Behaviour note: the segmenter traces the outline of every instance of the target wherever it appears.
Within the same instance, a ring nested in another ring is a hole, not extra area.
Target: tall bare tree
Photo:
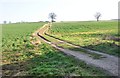
[[[49,17],[51,20],[51,22],[54,22],[54,18],[55,20],[57,15],[56,14],[52,12],[53,13],[49,13]]]
[[[100,12],[96,12],[96,14],[94,15],[97,20],[98,22],[100,17],[101,17],[101,13]]]

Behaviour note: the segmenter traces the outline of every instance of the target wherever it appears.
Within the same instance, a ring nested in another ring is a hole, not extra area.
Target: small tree
[[[9,24],[11,24],[11,21],[9,21]]]
[[[4,24],[8,23],[6,22],[8,21],[3,21]]]
[[[94,15],[97,20],[98,22],[100,17],[101,17],[101,14],[102,13],[98,12]]]
[[[55,17],[58,16],[54,13],[49,13],[49,17],[51,20],[51,22],[56,22],[53,20],[57,18]]]

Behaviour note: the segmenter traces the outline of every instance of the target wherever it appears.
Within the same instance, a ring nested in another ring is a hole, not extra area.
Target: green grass
[[[14,54],[20,53],[22,56],[24,52],[25,49],[26,51],[26,47],[32,47],[32,45],[30,45],[30,40],[29,38],[33,32],[44,25],[44,23],[22,23],[20,24],[6,24],[2,25],[2,47],[3,61],[4,61],[3,64],[6,63],[4,64],[9,63],[14,63],[15,59],[14,61],[14,57],[12,58],[10,57],[14,56]],[[22,57],[20,58],[18,58],[18,60],[22,59],[24,60]],[[23,48],[23,52],[22,50]]]
[[[6,24],[2,25],[2,43],[3,51],[7,51],[8,50],[9,51],[16,48],[16,49],[21,47],[18,47],[24,44],[26,43],[24,42],[30,42],[28,41],[30,36],[35,30],[39,28],[43,25],[45,24],[43,23],[22,23],[20,24]]]
[[[114,39],[117,39],[119,37],[118,30],[118,22],[116,21],[104,21],[98,22],[90,21],[86,22],[88,21],[84,22],[65,22],[57,23],[53,23],[53,26],[51,27],[51,31],[49,31],[49,34],[63,40],[70,42],[74,44],[79,45],[83,47],[99,51],[118,56],[120,55],[120,52],[118,52],[118,48],[120,47],[119,42]]]
[[[53,43],[57,46],[63,48],[68,49],[82,53],[88,54],[89,56],[95,59],[99,59],[102,58],[102,55],[94,53],[92,53],[86,50],[79,48],[74,47],[66,43],[62,42],[60,44],[60,41],[56,39],[46,35],[44,35],[45,38],[49,40],[49,41]]]
[[[50,75],[59,76],[68,76],[72,75],[85,76],[102,75],[103,75],[103,72],[102,72],[91,66],[86,65],[85,63],[76,59],[73,59],[73,57],[69,57],[65,55],[61,52],[60,52],[57,50],[45,44],[43,44],[40,49],[42,50],[40,51],[44,53],[40,56],[37,56],[31,60],[30,60],[31,62],[32,63],[27,66],[31,68],[30,69],[27,73],[30,75],[35,75],[39,76],[43,75],[44,76],[52,76]]]
[[[2,64],[2,75],[5,76],[12,76],[17,74],[19,76],[49,76],[68,76],[73,75],[86,76],[90,76],[107,75],[102,71],[94,67],[90,66],[89,66],[85,63],[81,61],[79,61],[70,56],[67,56],[61,52],[53,48],[47,44],[43,43],[38,45],[39,46],[35,46],[30,43],[30,39],[29,38],[32,32],[33,32],[44,24],[45,23],[26,23],[22,24],[8,24],[2,25],[3,30],[2,35],[3,35],[2,40],[3,44],[2,45],[2,57],[3,55]]]

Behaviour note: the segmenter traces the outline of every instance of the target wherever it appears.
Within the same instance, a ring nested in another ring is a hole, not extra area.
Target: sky
[[[117,19],[118,17],[118,4],[119,0],[0,0],[0,23],[4,23],[2,22],[5,21],[10,22],[8,21],[14,22],[18,22],[22,21],[29,22],[46,21],[49,21],[48,16],[49,13],[53,12],[57,15],[56,20],[57,21],[81,21],[96,20],[94,16],[96,12],[100,12],[102,15],[100,19],[103,20]]]

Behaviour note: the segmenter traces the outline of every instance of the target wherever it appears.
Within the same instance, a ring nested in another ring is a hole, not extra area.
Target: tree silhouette
[[[101,17],[101,13],[100,12],[96,12],[96,14],[94,15],[97,20],[98,22],[100,17]]]
[[[8,21],[3,21],[4,24],[8,23],[6,22]]]
[[[53,20],[57,18],[55,17],[58,16],[54,13],[49,13],[49,17],[51,20],[51,22],[56,22]]]

